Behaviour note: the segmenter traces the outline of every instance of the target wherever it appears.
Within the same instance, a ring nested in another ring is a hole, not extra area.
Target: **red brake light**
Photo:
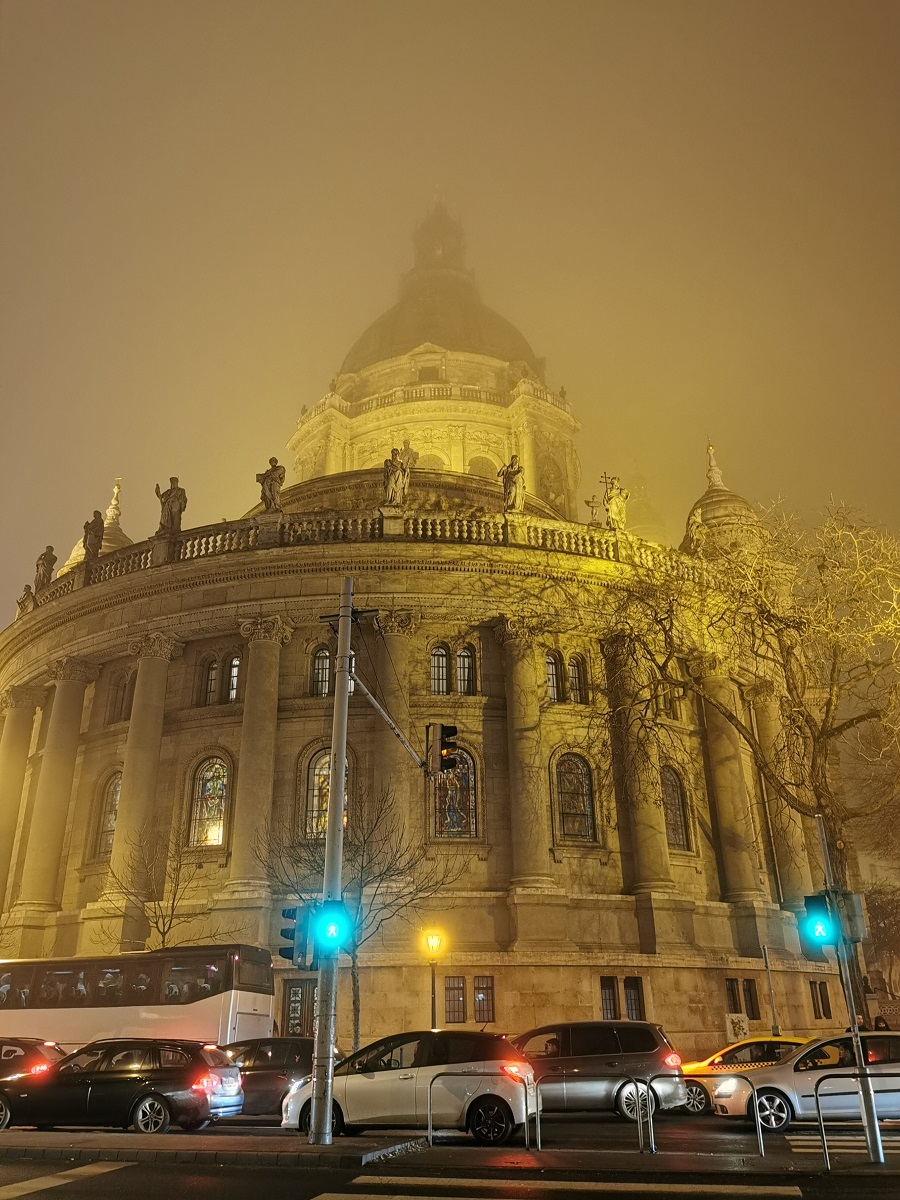
[[[44,1046],[56,1048],[56,1043],[51,1041],[45,1041],[43,1044]]]
[[[192,1086],[192,1090],[203,1092],[208,1095],[213,1093],[221,1088],[221,1081],[218,1076],[210,1074],[203,1074]]]
[[[31,1069],[29,1073],[32,1074],[36,1074],[44,1072],[48,1070],[50,1064],[46,1063],[36,1063]]]
[[[202,1046],[202,1050],[217,1050],[219,1046],[215,1043],[207,1043]]]
[[[663,1061],[666,1066],[673,1068],[681,1066],[682,1062],[682,1058],[680,1054],[674,1051],[665,1056]]]
[[[520,1081],[524,1081],[524,1073],[522,1064],[515,1062],[506,1062],[502,1064],[502,1070],[506,1075],[515,1080]]]

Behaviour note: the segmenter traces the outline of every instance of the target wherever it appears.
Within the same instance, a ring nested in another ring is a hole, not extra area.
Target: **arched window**
[[[442,837],[473,838],[477,836],[476,806],[476,777],[474,760],[468,752],[458,749],[457,754],[457,768],[453,771],[443,772],[435,778],[433,787],[435,811],[435,836]]]
[[[568,698],[571,703],[581,704],[586,702],[585,674],[583,661],[577,656],[573,656],[568,662]]]
[[[449,693],[449,654],[447,648],[443,646],[436,646],[431,652],[430,664],[431,684],[431,693],[437,695],[445,695]]]
[[[117,773],[108,780],[103,791],[94,850],[94,857],[98,859],[109,859],[112,848],[119,803],[122,777],[121,773]]]
[[[196,770],[193,779],[189,844],[199,847],[224,845],[226,808],[228,797],[229,770],[224,758],[213,756],[203,761]]]
[[[591,770],[588,763],[577,754],[563,754],[556,762],[556,786],[560,833],[563,838],[593,841],[595,837]]]
[[[312,694],[316,696],[327,696],[330,690],[331,678],[331,657],[329,649],[325,647],[320,647],[313,653],[312,687]]]
[[[309,765],[307,780],[306,826],[306,837],[310,840],[319,840],[325,837],[327,825],[330,787],[331,755],[330,750],[325,750],[313,757]],[[347,829],[348,803],[348,784],[349,766],[345,771],[345,777],[343,803],[343,825]]]
[[[546,679],[548,699],[552,702],[560,702],[562,698],[561,688],[560,667],[558,656],[551,652],[546,654],[545,660],[546,666]]]
[[[204,697],[203,702],[205,706],[218,704],[219,662],[213,658],[207,665],[205,673],[204,688]]]
[[[467,646],[459,650],[456,655],[457,691],[459,695],[474,695],[476,691],[475,670],[475,655],[473,649]]]
[[[132,709],[137,675],[137,671],[133,670],[129,675],[125,684],[122,705],[122,712],[121,719],[126,720],[130,720]]]
[[[493,461],[484,456],[475,456],[470,461],[468,465],[468,474],[478,477],[492,480],[496,480],[497,476],[497,466]]]
[[[430,470],[445,470],[446,464],[442,457],[432,452],[427,454],[421,454],[416,465],[419,469]]]
[[[668,846],[673,850],[691,850],[690,829],[684,787],[678,774],[671,767],[665,766],[661,770],[661,779],[663,806]]]
[[[232,703],[237,700],[240,666],[241,660],[239,655],[233,655],[228,662],[227,702]]]

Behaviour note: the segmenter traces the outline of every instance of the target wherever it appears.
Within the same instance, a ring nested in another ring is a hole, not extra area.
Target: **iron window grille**
[[[760,1011],[759,1007],[756,983],[755,979],[744,979],[742,984],[745,1009],[747,1017],[751,1020],[758,1021],[760,1018]]]
[[[556,703],[561,701],[560,676],[559,663],[556,655],[550,653],[546,655],[546,681],[548,697],[550,701]]]
[[[449,693],[449,657],[447,649],[441,645],[432,650],[430,660],[431,692],[435,695],[445,695]]]
[[[465,977],[447,976],[445,980],[445,1023],[464,1023],[466,1019],[466,1008]]]
[[[228,677],[227,700],[230,703],[236,702],[237,696],[240,666],[241,661],[239,656],[234,656],[229,660],[228,671]]]
[[[645,1015],[643,988],[643,982],[641,977],[625,977],[624,982],[624,995],[626,1016],[629,1020],[644,1021]]]
[[[494,993],[494,976],[475,976],[474,981],[474,1021],[482,1024],[495,1022]]]
[[[614,977],[600,977],[601,1008],[602,1020],[618,1020],[620,1015],[618,985],[618,979]]]
[[[666,766],[661,769],[661,783],[664,815],[668,848],[687,851],[691,850],[691,843],[686,801],[682,782],[679,776],[671,767]]]

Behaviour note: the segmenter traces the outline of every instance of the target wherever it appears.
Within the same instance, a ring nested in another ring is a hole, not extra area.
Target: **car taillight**
[[[192,1086],[192,1090],[204,1093],[208,1095],[213,1093],[221,1088],[221,1081],[218,1076],[210,1074],[203,1074]]]
[[[30,1073],[35,1074],[41,1073],[49,1070],[49,1063],[37,1063],[31,1068]]]
[[[514,1062],[507,1062],[502,1064],[502,1069],[505,1074],[511,1078],[518,1081],[524,1081],[524,1070],[522,1064]]]
[[[681,1066],[682,1062],[682,1058],[680,1054],[674,1051],[670,1052],[663,1060],[664,1064],[669,1067],[674,1068]]]

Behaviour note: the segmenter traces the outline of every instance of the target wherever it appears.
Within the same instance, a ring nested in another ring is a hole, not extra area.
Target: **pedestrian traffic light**
[[[306,934],[306,914],[302,908],[292,907],[282,909],[282,918],[286,923],[280,930],[280,936],[290,944],[279,948],[278,952],[279,956],[288,960],[301,967],[305,966]]]
[[[346,907],[342,901],[323,901],[317,908],[313,921],[313,937],[319,952],[336,951],[344,947],[349,939],[351,931],[351,919]]]
[[[809,942],[818,945],[832,945],[836,943],[839,935],[839,922],[836,915],[832,913],[827,894],[817,894],[805,897],[806,916],[801,921],[802,931]]]
[[[428,727],[430,735],[428,751],[428,760],[429,770],[432,775],[437,775],[443,772],[455,770],[458,764],[457,754],[458,750],[456,739],[458,730],[457,726],[446,724],[433,724]]]

